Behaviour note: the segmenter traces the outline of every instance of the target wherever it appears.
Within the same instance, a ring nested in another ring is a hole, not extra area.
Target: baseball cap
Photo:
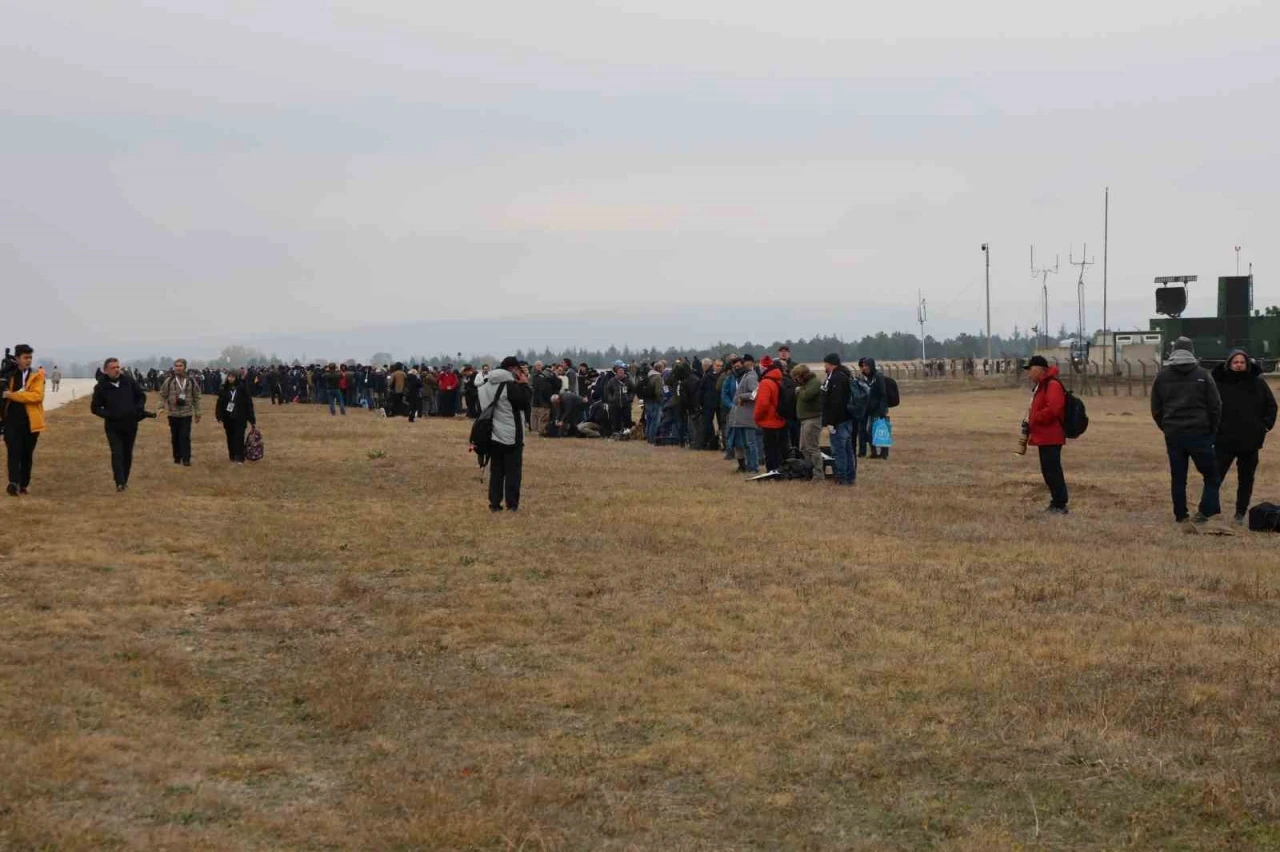
[[[1047,368],[1050,366],[1046,358],[1040,355],[1034,355],[1023,365],[1022,369],[1027,370],[1033,367],[1040,367]]]

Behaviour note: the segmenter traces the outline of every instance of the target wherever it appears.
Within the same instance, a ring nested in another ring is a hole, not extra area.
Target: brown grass
[[[216,425],[199,426],[194,469],[172,467],[163,424],[145,423],[131,493],[113,493],[104,438],[82,403],[54,414],[38,453],[34,497],[0,502],[0,849],[343,849],[1259,849],[1280,847],[1280,563],[1273,538],[1184,536],[1172,528],[1162,446],[1140,399],[1091,400],[1092,431],[1065,452],[1074,515],[1046,521],[1036,462],[1010,455],[1025,395],[992,391],[908,399],[894,419],[900,445],[889,464],[864,463],[857,489],[742,483],[716,455],[597,441],[538,441],[527,450],[524,512],[490,517],[461,422],[410,424],[298,407],[260,409],[269,458],[243,470],[226,466]],[[1274,496],[1273,460],[1264,453],[1258,497]]]

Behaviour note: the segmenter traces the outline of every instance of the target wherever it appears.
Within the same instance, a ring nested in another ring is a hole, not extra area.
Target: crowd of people
[[[866,357],[851,368],[836,353],[826,356],[820,373],[793,360],[784,346],[774,355],[727,353],[722,357],[627,364],[619,359],[603,371],[569,361],[531,364],[509,356],[497,368],[412,365],[329,365],[189,369],[181,359],[168,371],[130,372],[112,357],[100,369],[90,409],[104,421],[117,491],[127,490],[139,421],[162,415],[168,423],[174,465],[191,466],[192,425],[202,420],[205,399],[214,399],[213,415],[225,432],[229,461],[239,465],[252,458],[256,432],[255,397],[279,405],[312,403],[344,417],[348,407],[413,421],[422,416],[491,418],[494,449],[490,454],[490,509],[518,511],[525,437],[642,440],[651,444],[722,453],[737,473],[855,484],[860,458],[888,460],[892,443],[890,409],[898,404],[898,385]],[[1261,448],[1277,417],[1277,402],[1256,361],[1239,349],[1211,372],[1201,367],[1188,339],[1179,337],[1151,390],[1151,414],[1166,439],[1174,519],[1193,531],[1221,512],[1219,489],[1232,465],[1238,470],[1234,520],[1242,524],[1249,507]],[[1023,364],[1033,391],[1024,426],[1024,443],[1037,448],[1051,514],[1068,514],[1069,493],[1062,462],[1070,395],[1047,359],[1036,355]],[[32,367],[33,348],[20,344],[4,384],[2,413],[8,465],[8,495],[28,494],[36,445],[44,427],[45,371]],[[1196,512],[1187,507],[1187,477],[1193,465],[1204,481]],[[158,394],[158,412],[146,411],[147,391]]]

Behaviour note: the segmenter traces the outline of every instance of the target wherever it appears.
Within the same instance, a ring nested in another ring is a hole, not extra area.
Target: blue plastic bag
[[[871,440],[872,446],[881,448],[892,447],[893,445],[891,424],[888,418],[878,418],[873,421],[871,433]]]

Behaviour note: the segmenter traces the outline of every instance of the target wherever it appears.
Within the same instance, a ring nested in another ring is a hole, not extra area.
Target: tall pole
[[[990,295],[990,264],[989,243],[983,243],[982,248],[985,258],[986,298],[986,327],[987,349],[987,361],[992,362],[991,306]]]
[[[1102,374],[1106,375],[1106,354],[1107,348],[1106,343],[1108,330],[1107,307],[1107,270],[1109,226],[1109,186],[1104,191],[1104,251],[1103,274],[1103,331]],[[1114,346],[1114,337],[1110,345]]]

